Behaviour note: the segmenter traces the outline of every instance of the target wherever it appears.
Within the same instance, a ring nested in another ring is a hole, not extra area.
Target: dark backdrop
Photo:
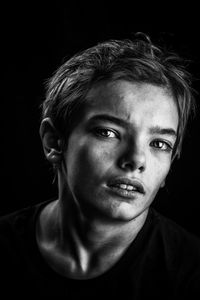
[[[154,43],[165,44],[176,51],[187,59],[192,61],[189,67],[195,78],[194,87],[197,92],[196,98],[199,103],[200,53],[198,18],[196,7],[184,7],[184,3],[176,7],[171,2],[163,2],[156,6],[146,7],[146,3],[142,3],[136,7],[134,2],[117,4],[113,7],[108,7],[108,2],[94,2],[92,6],[85,6],[77,2],[70,5],[66,1],[64,5],[49,2],[48,6],[33,4],[8,4],[2,11],[3,21],[1,39],[1,47],[3,51],[1,65],[6,64],[2,89],[1,108],[1,194],[0,215],[5,214],[29,205],[37,203],[57,194],[56,187],[52,185],[53,177],[50,167],[44,158],[39,136],[40,112],[40,105],[44,97],[44,82],[62,62],[64,57],[69,57],[76,52],[109,38],[130,38],[134,32],[142,31],[150,35]],[[190,131],[184,144],[182,158],[174,164],[165,189],[157,196],[154,206],[165,215],[171,218],[189,230],[200,236],[200,223],[199,170],[200,166],[199,143],[200,115],[198,111],[197,118],[190,127]]]

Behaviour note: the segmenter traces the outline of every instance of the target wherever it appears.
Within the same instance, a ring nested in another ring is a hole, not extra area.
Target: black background
[[[32,204],[48,199],[57,193],[56,187],[52,185],[53,175],[50,167],[44,158],[39,136],[40,114],[40,105],[44,97],[44,82],[62,62],[64,57],[69,57],[79,51],[106,39],[113,38],[130,38],[136,31],[142,31],[150,35],[153,42],[162,45],[166,45],[191,61],[188,71],[193,72],[197,103],[199,103],[200,53],[200,35],[198,9],[191,4],[189,6],[183,3],[175,7],[174,3],[164,2],[149,5],[142,3],[136,5],[134,1],[130,2],[118,2],[112,5],[108,2],[94,2],[87,6],[83,3],[75,2],[55,3],[50,2],[43,6],[29,2],[16,4],[8,3],[6,7],[2,8],[1,45],[3,52],[1,59],[2,72],[4,76],[1,95],[1,193],[0,214],[2,215]],[[199,139],[200,117],[198,108],[197,117],[190,127],[190,131],[184,144],[182,158],[173,165],[165,187],[155,199],[154,206],[161,212],[189,230],[200,236],[200,220],[199,213],[200,207],[199,190],[200,186],[199,177],[200,164],[199,149]],[[3,67],[4,63],[6,65],[5,73]]]

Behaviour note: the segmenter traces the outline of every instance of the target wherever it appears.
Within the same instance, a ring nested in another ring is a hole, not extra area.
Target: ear
[[[44,152],[47,159],[50,163],[54,164],[58,164],[61,162],[62,158],[61,139],[61,138],[53,124],[52,120],[50,118],[46,118],[42,120],[40,127],[40,136],[42,141],[43,147]]]

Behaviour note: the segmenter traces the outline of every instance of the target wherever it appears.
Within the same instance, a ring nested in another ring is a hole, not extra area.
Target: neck
[[[108,217],[89,208],[89,207],[85,210],[77,204],[75,200],[67,193],[61,193],[59,199],[56,203],[55,208],[56,214],[52,214],[59,220],[59,225],[62,232],[62,239],[63,243],[66,241],[68,236],[72,234],[77,237],[80,243],[89,250],[92,251],[98,250],[102,247],[109,244],[110,247],[112,243],[116,247],[125,247],[132,242],[142,227],[146,219],[149,210],[147,210],[135,218],[129,221],[117,219],[111,218],[113,217]]]
[[[57,251],[56,259],[52,259],[56,269],[59,264],[63,266],[63,261],[66,262],[66,266],[70,264],[65,270],[59,271],[73,277],[73,276],[77,277],[94,276],[104,271],[117,261],[123,254],[132,241],[133,241],[145,222],[148,211],[146,211],[136,218],[128,222],[115,221],[104,218],[100,216],[96,217],[84,214],[71,198],[66,199],[66,194],[61,194],[59,200],[51,203],[45,208],[41,214],[40,219],[39,244],[44,246],[45,252],[52,248],[51,255]],[[73,261],[73,266],[69,262]]]

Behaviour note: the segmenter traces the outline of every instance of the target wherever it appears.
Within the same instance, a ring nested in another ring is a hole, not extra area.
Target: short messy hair
[[[174,98],[177,105],[179,120],[176,144],[173,152],[172,157],[180,157],[183,139],[187,123],[192,111],[195,112],[195,104],[191,82],[191,74],[187,71],[183,60],[176,54],[167,51],[153,44],[148,36],[138,35],[135,39],[115,40],[108,40],[76,54],[71,58],[62,64],[54,74],[47,82],[46,98],[42,105],[43,110],[42,114],[42,118],[50,117],[55,127],[66,142],[74,127],[80,122],[81,112],[87,101],[87,95],[90,89],[96,84],[105,81],[127,80],[132,82],[147,83],[167,88]]]

